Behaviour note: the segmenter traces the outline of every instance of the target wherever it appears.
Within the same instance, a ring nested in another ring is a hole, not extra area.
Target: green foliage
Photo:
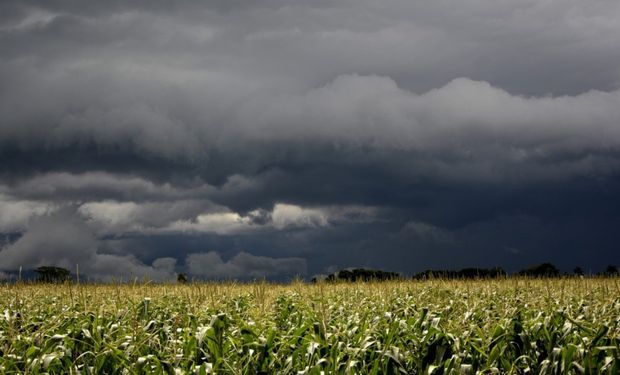
[[[146,285],[0,285],[0,373],[60,374],[69,373],[94,374],[98,373],[289,374],[500,374],[614,374],[620,372],[620,300],[617,279],[529,279],[448,281],[444,280],[304,285],[238,284]]]

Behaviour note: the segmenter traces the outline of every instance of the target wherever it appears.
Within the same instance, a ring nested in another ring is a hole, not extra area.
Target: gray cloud
[[[11,187],[4,187],[20,197],[41,200],[53,198],[70,200],[76,197],[83,199],[98,199],[102,198],[124,200],[137,200],[141,201],[158,200],[162,201],[187,199],[201,197],[215,192],[214,188],[206,184],[195,184],[189,187],[175,186],[167,182],[157,183],[141,177],[130,175],[123,175],[100,172],[73,173],[61,172],[50,172],[52,173],[38,174]]]
[[[458,79],[438,89],[419,95],[400,89],[391,78],[353,75],[339,77],[326,86],[299,95],[277,96],[262,95],[255,99],[249,99],[231,114],[228,128],[221,131],[207,125],[194,129],[198,133],[192,139],[198,149],[211,151],[215,157],[197,156],[187,142],[174,140],[169,134],[180,128],[173,122],[164,126],[165,132],[144,136],[156,126],[149,120],[120,125],[123,132],[100,137],[97,133],[118,125],[116,119],[69,129],[59,137],[67,144],[82,143],[82,137],[103,147],[116,145],[137,154],[154,154],[163,158],[181,157],[185,160],[202,160],[209,165],[220,161],[229,165],[229,169],[222,172],[230,176],[243,172],[254,173],[266,166],[284,162],[283,157],[288,156],[301,163],[318,162],[345,151],[357,153],[366,148],[375,153],[409,154],[413,157],[411,168],[417,174],[458,181],[519,179],[521,175],[527,174],[526,182],[616,173],[618,169],[617,157],[620,137],[617,128],[619,91],[606,92],[592,91],[572,97],[532,98],[513,96],[484,82]],[[81,176],[65,175],[56,173],[26,181],[25,191],[40,195],[56,193],[57,186],[75,190],[93,188],[95,184],[107,184],[106,175],[93,173]],[[19,138],[26,136],[31,144],[27,147],[62,148],[64,144],[54,143],[55,131],[64,126],[61,119],[58,128],[37,120],[40,129],[32,129],[33,135],[4,134],[0,139],[13,144],[20,144]],[[127,177],[113,188],[127,196],[134,194],[134,189],[143,189],[145,194],[175,193],[171,186],[161,186],[161,193],[149,182]],[[299,149],[302,138],[305,144],[334,147],[330,153],[319,156]],[[365,164],[365,160],[359,159],[352,162]]]
[[[78,217],[65,209],[48,216],[43,216],[33,222],[23,236],[13,243],[3,247],[0,251],[0,267],[5,270],[32,269],[41,266],[58,266],[77,272],[77,266],[82,273],[93,279],[102,280],[108,280],[112,278],[130,280],[144,277],[157,280],[170,280],[174,274],[174,267],[176,260],[168,258],[156,259],[151,266],[146,265],[132,255],[121,255],[101,253],[99,249],[100,244],[90,228]]]
[[[250,256],[278,259],[303,257],[311,274],[333,264],[381,266],[405,272],[428,266],[491,261],[504,265],[556,256],[561,248],[584,262],[613,262],[615,245],[620,239],[612,228],[620,216],[620,105],[619,3],[612,1],[502,1],[419,2],[389,0],[378,3],[364,0],[310,1],[104,2],[65,1],[2,1],[0,7],[0,232],[10,238],[0,253],[3,268],[54,262],[73,268],[76,261],[90,263],[93,277],[133,273],[165,279],[190,255],[213,249],[214,272],[195,275],[222,277],[257,267],[261,276],[280,275]],[[579,257],[590,242],[601,259]],[[43,238],[48,230],[59,245],[48,246]],[[513,226],[530,241],[517,240],[510,230]],[[504,251],[518,247],[519,254]]]
[[[6,196],[0,193],[0,233],[20,232],[25,230],[28,226],[30,221],[34,218],[53,212],[56,208],[53,204],[37,201],[21,200]]]
[[[239,278],[246,279],[257,279],[268,277],[286,276],[290,277],[299,276],[304,276],[307,271],[306,260],[302,258],[273,258],[262,256],[257,256],[244,252],[239,253],[227,261],[223,260],[217,252],[207,252],[205,253],[193,253],[188,255],[185,261],[188,272],[192,275],[203,277],[219,279]]]
[[[416,240],[435,242],[453,242],[454,239],[452,233],[446,230],[430,224],[422,222],[412,221],[405,224],[401,230],[401,234],[407,237],[411,237]]]
[[[134,5],[124,9],[116,6],[84,12],[71,3],[46,8],[17,6],[23,19],[7,23],[26,26],[5,28],[3,44],[15,46],[3,61],[2,70],[6,89],[1,96],[5,117],[0,139],[28,150],[35,148],[55,149],[77,144],[125,150],[138,154],[197,162],[208,159],[215,148],[227,150],[242,141],[287,142],[308,138],[348,145],[377,145],[436,152],[452,149],[446,140],[472,133],[455,151],[467,152],[467,148],[527,131],[513,145],[516,159],[539,142],[554,143],[566,136],[580,136],[595,127],[601,135],[609,132],[616,114],[618,68],[615,63],[609,70],[589,69],[587,76],[607,83],[605,87],[593,81],[576,90],[554,86],[578,80],[571,73],[581,71],[581,64],[564,73],[567,64],[578,64],[578,56],[609,63],[620,60],[609,57],[618,5],[600,1],[598,12],[576,1],[565,4],[511,3],[491,6],[469,1],[443,15],[441,5],[416,5],[395,1],[380,7],[344,2],[328,8],[303,5],[243,7],[223,13],[219,7],[207,5],[199,12],[207,18],[192,16],[192,12],[153,13]],[[513,90],[511,85],[540,84],[545,79],[515,77],[514,50],[525,43],[532,53],[520,52],[523,56],[537,56],[536,66],[547,67],[541,75],[563,74],[554,84],[545,81],[544,89]],[[419,67],[441,73],[442,64],[456,65],[424,87],[416,87],[400,75],[404,71],[415,77],[428,77]],[[501,69],[499,82],[481,73]],[[564,52],[552,56],[549,44]],[[558,20],[546,27],[552,13]],[[514,94],[538,95],[528,99]],[[469,59],[471,66],[458,66]],[[556,129],[553,124],[570,122]],[[551,92],[556,99],[543,96]]]

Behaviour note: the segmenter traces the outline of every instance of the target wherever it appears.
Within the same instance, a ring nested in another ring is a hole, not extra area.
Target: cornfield
[[[142,374],[146,373],[199,374],[494,374],[620,374],[620,292],[618,279],[587,279],[522,279],[455,281],[442,280],[310,285],[298,281],[285,285],[260,282],[249,284],[222,283],[170,284],[59,285],[7,284],[0,286],[0,373]]]

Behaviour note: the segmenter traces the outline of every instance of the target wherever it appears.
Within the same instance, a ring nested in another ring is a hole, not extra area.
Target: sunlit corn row
[[[618,279],[546,280],[521,280],[492,281],[442,281],[307,285],[299,282],[288,285],[254,284],[129,285],[0,285],[0,373],[64,373],[97,374],[103,373],[290,374],[370,373],[375,374],[464,374],[521,373],[544,374],[572,373],[577,374],[620,374],[620,292]]]

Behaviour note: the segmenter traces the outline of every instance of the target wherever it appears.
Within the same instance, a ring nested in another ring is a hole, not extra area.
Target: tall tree
[[[69,280],[70,272],[69,270],[60,267],[48,266],[41,266],[34,270],[38,275],[38,282],[45,282],[54,283],[63,282]]]

